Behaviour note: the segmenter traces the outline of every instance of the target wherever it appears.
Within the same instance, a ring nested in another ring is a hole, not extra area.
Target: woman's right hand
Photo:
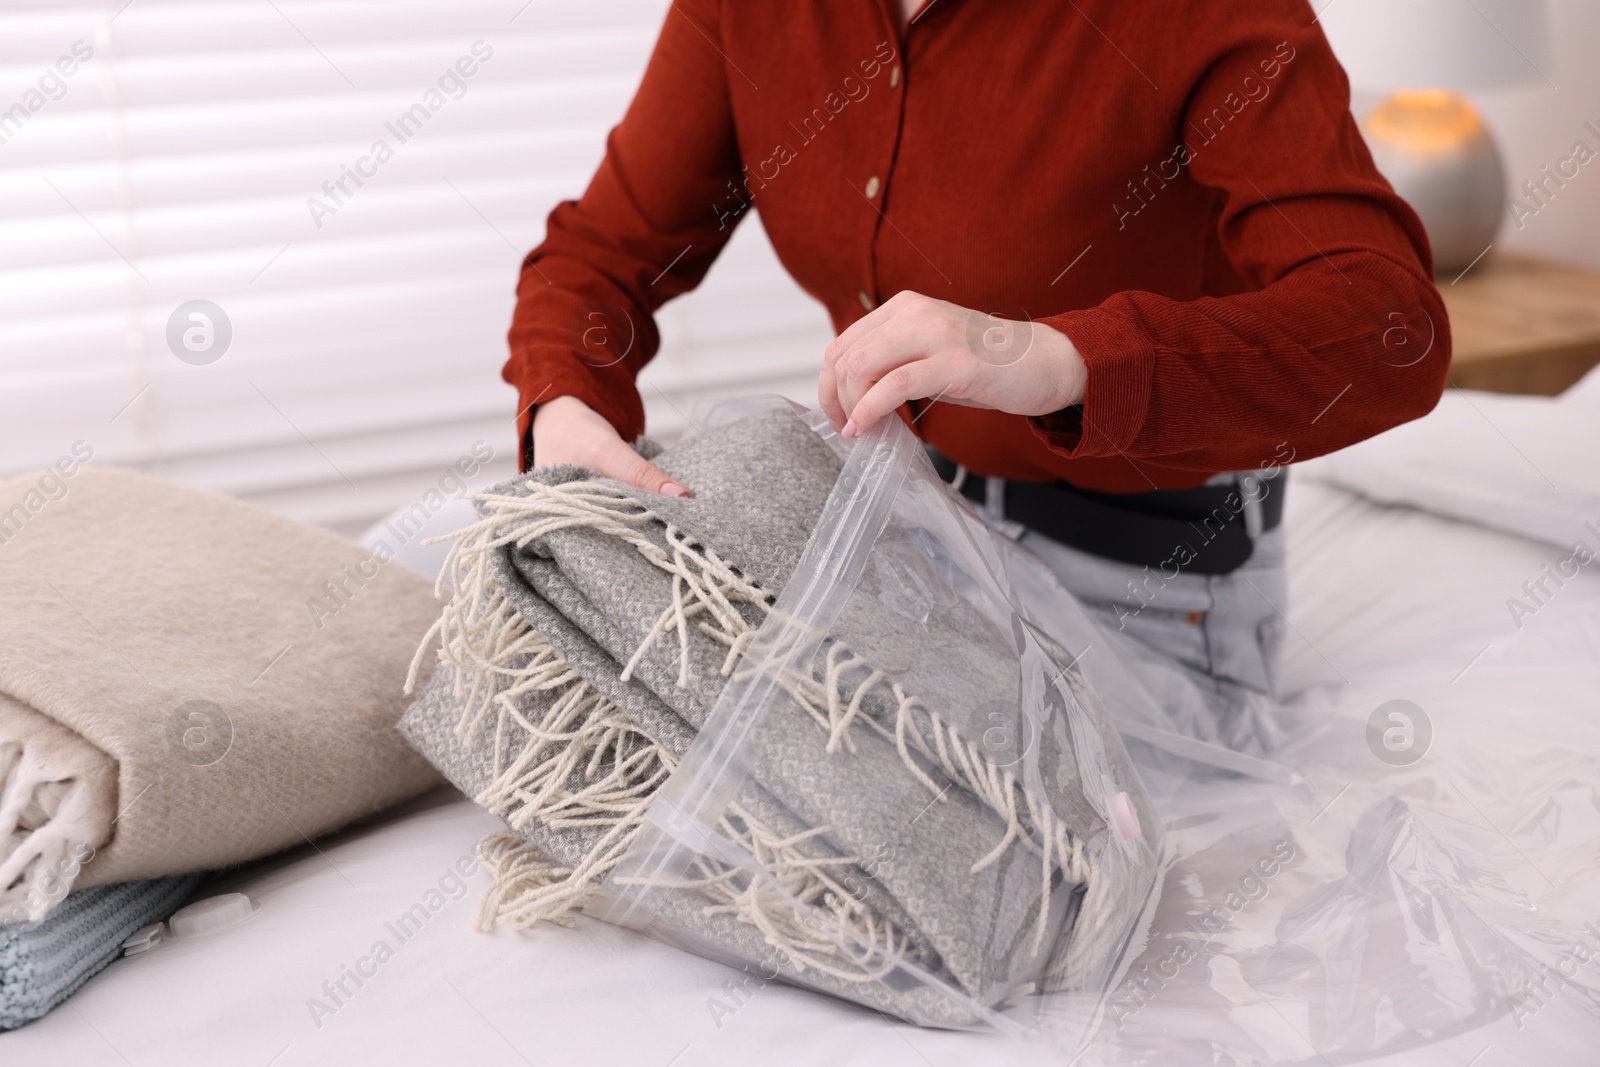
[[[622,439],[611,423],[575,396],[563,395],[544,402],[536,409],[532,425],[533,461],[540,467],[564,463],[580,465],[602,476],[665,495],[684,497],[690,495],[687,488],[676,483],[642,457]]]

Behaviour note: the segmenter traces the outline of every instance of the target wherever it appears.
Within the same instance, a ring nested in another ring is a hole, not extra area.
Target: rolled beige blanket
[[[138,473],[74,466],[70,476],[52,471],[0,483],[0,914],[39,919],[72,888],[172,875],[238,863],[298,844],[421,792],[440,779],[396,732],[407,664],[439,610],[429,581],[352,542],[225,497],[163,483]]]

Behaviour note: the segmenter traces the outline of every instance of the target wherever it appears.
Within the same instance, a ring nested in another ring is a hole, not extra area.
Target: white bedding
[[[471,932],[470,917],[485,880],[480,873],[455,900],[427,896],[495,822],[462,798],[440,792],[372,826],[278,857],[211,888],[244,890],[260,904],[255,917],[233,930],[119,961],[51,1016],[0,1039],[0,1063],[182,1065],[415,1064],[624,1064],[657,1067],[728,1063],[1023,1064],[1060,1062],[1046,1050],[999,1038],[919,1030],[816,995],[770,984],[742,1003],[723,988],[735,972],[622,930],[580,918],[573,929],[548,928],[525,934]],[[1414,700],[1432,714],[1437,745],[1469,749],[1479,722],[1522,723],[1530,746],[1600,754],[1600,569],[1586,567],[1518,630],[1505,602],[1562,553],[1552,546],[1403,508],[1381,506],[1297,476],[1288,497],[1292,581],[1284,684],[1289,715],[1300,722],[1364,720],[1367,711],[1391,696]],[[1372,1062],[1447,1067],[1594,1063],[1600,1020],[1559,992],[1532,1017],[1509,1017],[1428,1048]],[[325,988],[381,941],[395,951],[335,1009]],[[442,904],[403,945],[387,925],[415,905]],[[1359,731],[1335,731],[1328,744],[1364,744]]]

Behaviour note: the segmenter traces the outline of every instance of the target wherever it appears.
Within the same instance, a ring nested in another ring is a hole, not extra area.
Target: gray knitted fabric
[[[202,880],[202,875],[184,875],[170,878],[95,886],[69,895],[48,917],[39,922],[0,925],[0,1030],[17,1028],[48,1013],[123,953],[122,943],[141,927],[168,919]]]
[[[764,714],[739,755],[745,776],[718,827],[726,847],[648,895],[658,932],[709,955],[762,964],[791,979],[927,1025],[972,1025],[976,1011],[1043,984],[1073,987],[1074,971],[1098,968],[1115,945],[1114,897],[1088,875],[1106,826],[1082,792],[1067,719],[1092,700],[1059,648],[1041,658],[1014,618],[1002,627],[980,597],[942,581],[916,523],[897,518],[878,536],[857,585],[785,704]],[[444,662],[400,723],[403,734],[462,790],[505,818],[516,836],[485,843],[498,880],[486,917],[523,921],[580,904],[613,872],[659,783],[683,759],[708,721],[740,654],[798,565],[841,471],[835,452],[790,411],[753,415],[656,454],[655,465],[695,491],[691,499],[660,497],[568,467],[545,468],[488,490],[479,505],[483,530],[457,544],[458,624],[445,628]],[[974,739],[989,727],[983,709],[1051,702],[1052,727],[1029,739],[1027,769],[996,763]],[[516,687],[542,670],[540,688]]]

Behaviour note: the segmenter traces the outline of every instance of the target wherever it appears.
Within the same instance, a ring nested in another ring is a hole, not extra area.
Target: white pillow
[[[1598,368],[1559,397],[1549,398],[1449,389],[1431,414],[1333,454],[1300,465],[1306,475],[1342,487],[1379,503],[1407,505],[1449,517],[1535,539],[1568,550],[1581,543],[1600,556],[1600,372]]]

